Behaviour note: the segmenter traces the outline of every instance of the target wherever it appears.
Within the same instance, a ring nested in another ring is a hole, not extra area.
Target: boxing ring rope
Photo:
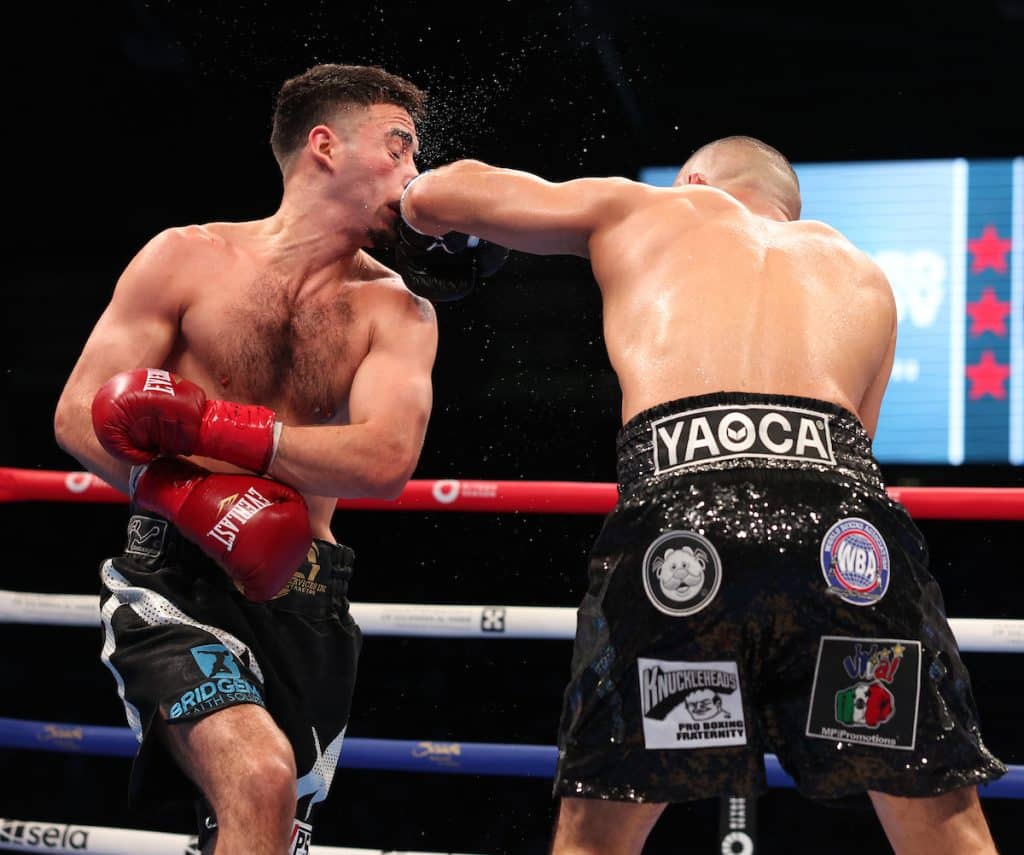
[[[397,500],[343,499],[338,501],[338,509],[369,510],[446,511],[504,513],[586,514],[607,514],[617,502],[617,487],[614,483],[526,481],[438,480],[412,480]],[[1024,520],[1024,488],[942,487],[890,487],[887,492],[893,499],[902,503],[913,517],[920,519],[997,520]],[[90,473],[19,469],[0,467],[0,502],[27,501],[48,501],[118,503],[127,501],[126,496]]]
[[[23,851],[41,851],[71,855],[84,851],[109,855],[200,855],[195,836],[152,831],[33,821],[0,818],[0,850]],[[312,845],[309,849],[310,855],[459,855],[455,853],[386,850]]]
[[[397,500],[338,500],[339,509],[564,514],[607,514],[618,498],[616,484],[575,482],[486,481],[442,479],[410,482]],[[558,607],[352,603],[352,614],[366,635],[425,636],[442,638],[571,639],[575,633],[575,609]],[[552,778],[558,752],[554,746],[346,738],[338,766],[378,770]],[[0,849],[79,852],[82,847],[57,848],[76,834],[92,836],[88,850],[116,855],[132,852],[157,855],[187,852],[188,836],[144,831],[0,819]],[[916,519],[1024,520],[1024,488],[922,487],[887,490]],[[131,757],[138,746],[129,728],[18,720],[0,717],[0,747]],[[49,501],[124,503],[128,497],[90,473],[0,468],[0,502]],[[93,627],[99,623],[99,605],[94,596],[0,591],[0,622]],[[1024,620],[954,619],[949,619],[961,650],[992,653],[1024,653]],[[1002,779],[979,786],[979,794],[986,798],[1024,798],[1024,766],[1012,765]],[[795,786],[773,755],[764,756],[769,787]],[[377,855],[375,850],[312,846],[312,855]],[[47,843],[34,846],[25,842],[31,833]]]
[[[365,635],[386,635],[412,637],[517,639],[546,640],[573,639],[576,627],[576,610],[568,607],[534,607],[530,606],[363,603],[353,602],[350,610]],[[99,606],[96,597],[90,595],[44,594],[0,590],[0,623],[15,623],[93,627],[99,625]],[[949,621],[961,651],[1019,653],[1024,652],[1024,620],[1010,619],[950,619]]]

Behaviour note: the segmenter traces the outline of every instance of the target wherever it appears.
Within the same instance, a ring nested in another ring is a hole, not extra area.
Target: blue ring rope
[[[503,775],[511,776],[553,778],[558,752],[555,746],[512,744],[398,740],[347,737],[337,766],[348,768],[450,774]],[[128,728],[33,721],[0,717],[0,747],[109,756],[133,757],[139,745]],[[1013,765],[1002,779],[979,785],[979,795],[988,798],[1024,799],[1024,766]],[[767,782],[770,787],[794,788],[794,780],[782,769],[775,755],[767,754],[765,758]]]

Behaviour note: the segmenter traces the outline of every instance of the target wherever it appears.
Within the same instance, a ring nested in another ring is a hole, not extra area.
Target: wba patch
[[[872,605],[880,600],[888,589],[890,578],[890,558],[887,546],[881,534],[873,525],[860,518],[846,518],[835,523],[825,534],[820,549],[820,562],[829,592],[836,595],[845,602],[858,606]]]
[[[911,750],[915,747],[920,686],[921,642],[892,639],[859,639],[827,636],[821,638],[810,701],[806,733],[809,737],[892,749]]]

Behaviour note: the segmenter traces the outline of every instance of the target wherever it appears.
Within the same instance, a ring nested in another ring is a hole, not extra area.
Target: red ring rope
[[[340,509],[435,511],[545,513],[554,514],[605,514],[611,510],[618,497],[615,483],[528,481],[439,480],[411,480],[400,497],[394,501],[371,499],[345,499],[337,501]],[[900,487],[888,489],[889,495],[904,505],[912,516],[919,519],[1001,520],[1024,520],[1024,488],[942,487]],[[126,496],[90,473],[0,468],[0,502],[47,501],[118,503],[126,502]]]

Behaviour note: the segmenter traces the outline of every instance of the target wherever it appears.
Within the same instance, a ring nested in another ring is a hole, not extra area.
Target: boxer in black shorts
[[[561,795],[552,855],[638,855],[669,801],[756,792],[764,785],[761,751],[774,747],[805,794],[819,798],[866,791],[896,855],[993,855],[996,851],[975,786],[1005,769],[982,746],[967,678],[926,564],[924,542],[901,508],[888,500],[870,449],[895,356],[899,318],[892,288],[880,265],[825,223],[801,220],[799,177],[781,152],[753,137],[734,136],[701,145],[685,162],[670,189],[612,176],[552,182],[526,172],[462,159],[411,180],[399,204],[406,228],[433,237],[432,251],[469,243],[459,233],[525,252],[586,257],[601,293],[604,340],[622,394],[619,469],[621,500],[595,542],[563,713],[556,795]]]
[[[399,196],[416,173],[417,122],[424,114],[426,94],[412,83],[375,66],[320,64],[282,82],[274,108],[271,147],[284,179],[279,208],[262,219],[173,226],[152,237],[124,269],[63,390],[55,415],[56,441],[85,467],[131,497],[134,512],[126,554],[103,565],[106,656],[136,732],[147,731],[136,773],[155,796],[180,794],[183,777],[194,783],[210,809],[201,817],[205,851],[300,855],[309,849],[308,812],[326,795],[348,713],[360,639],[343,600],[351,559],[332,529],[339,498],[397,498],[417,466],[430,414],[438,322],[430,302],[411,293],[401,276],[367,252],[394,243]]]
[[[556,794],[675,803],[719,794],[755,795],[765,788],[763,753],[772,750],[805,796],[835,798],[872,789],[903,796],[928,796],[1000,776],[1006,768],[983,746],[969,680],[947,622],[938,586],[928,573],[925,541],[903,508],[887,496],[864,429],[850,412],[827,402],[797,397],[718,393],[669,402],[641,412],[624,426],[617,441],[620,501],[608,517],[591,553],[588,591],[580,608],[571,679],[561,720]]]
[[[217,822],[198,789],[180,769],[153,727],[173,727],[238,704],[257,704],[268,711],[293,748],[297,773],[297,812],[293,833],[298,853],[304,850],[312,836],[312,809],[326,798],[334,773],[349,716],[362,634],[350,615],[347,594],[355,554],[347,547],[314,539],[307,558],[279,595],[265,603],[248,602],[218,566],[162,518],[138,512],[130,517],[124,552],[101,566],[103,642],[102,660],[114,675],[129,724],[141,746],[132,768],[130,794],[133,806],[194,799],[201,813],[200,846],[209,837]]]

